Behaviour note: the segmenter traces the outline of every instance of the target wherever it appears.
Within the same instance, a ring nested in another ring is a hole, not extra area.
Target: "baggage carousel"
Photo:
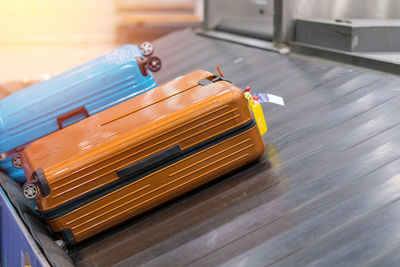
[[[194,70],[203,69],[214,71],[219,64],[226,79],[243,88],[250,86],[253,93],[269,93],[284,97],[285,107],[263,102],[263,108],[269,129],[264,138],[266,152],[261,160],[213,182],[92,239],[69,251],[69,255],[76,266],[212,266],[216,265],[237,266],[360,266],[397,266],[400,259],[400,80],[396,76],[295,54],[285,55],[196,35],[191,29],[172,33],[154,42],[158,55],[163,61],[163,70],[155,75],[157,82],[162,83]]]
[[[188,30],[173,33],[154,42],[158,54],[163,60],[163,71],[155,74],[157,80],[162,83],[196,69],[214,70],[218,64],[227,79],[242,87],[250,86],[253,93],[270,93],[284,97],[285,106],[262,103],[269,130],[265,136],[266,154],[259,162],[235,172],[106,233],[69,252],[77,266],[141,266],[207,266],[214,265],[241,266],[299,266],[308,265],[325,266],[350,264],[354,265],[389,266],[400,261],[400,115],[400,81],[394,76],[293,54],[288,56],[199,36]]]

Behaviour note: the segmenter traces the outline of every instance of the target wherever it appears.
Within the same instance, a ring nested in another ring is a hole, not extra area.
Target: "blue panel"
[[[126,45],[105,55],[73,69],[65,72],[50,79],[33,85],[0,100],[0,154],[36,140],[41,137],[58,130],[57,117],[70,111],[83,106],[92,115],[156,87],[156,83],[151,74],[146,76],[142,75],[135,58],[142,55],[136,45]],[[8,173],[11,178],[20,182],[25,182],[24,173],[10,165],[10,158],[0,160],[0,167]],[[67,125],[74,121],[69,121],[62,125]]]
[[[25,226],[22,223],[16,216],[18,216],[16,211],[8,199],[2,188],[0,186],[0,248],[1,266],[9,267],[30,265],[33,267],[39,266],[43,266],[43,262],[44,258],[39,256],[34,252],[35,250],[30,242],[35,242],[29,235],[25,235],[23,228],[27,234]]]

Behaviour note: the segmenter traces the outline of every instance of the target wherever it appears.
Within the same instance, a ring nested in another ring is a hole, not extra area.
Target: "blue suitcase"
[[[161,62],[155,57],[145,60],[142,55],[150,56],[149,43],[140,49],[134,45],[125,45],[103,56],[42,82],[32,85],[5,98],[0,101],[0,166],[10,177],[19,182],[25,182],[25,177],[20,160],[20,153],[30,142],[60,129],[91,115],[99,112],[156,87],[156,83],[148,69],[156,71],[161,67]]]

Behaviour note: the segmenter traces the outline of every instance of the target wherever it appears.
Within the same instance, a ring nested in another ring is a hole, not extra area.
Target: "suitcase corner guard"
[[[29,199],[32,199],[36,197],[37,193],[36,185],[39,189],[40,193],[42,197],[44,197],[48,196],[51,192],[51,190],[48,184],[42,169],[37,169],[31,174],[34,178],[33,180],[25,183],[22,188],[25,197]]]
[[[77,243],[73,235],[71,230],[67,228],[59,232],[61,235],[63,239],[67,244],[69,246],[75,246]]]

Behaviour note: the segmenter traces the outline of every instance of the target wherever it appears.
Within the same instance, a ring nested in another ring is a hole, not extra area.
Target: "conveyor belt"
[[[173,33],[155,42],[157,53],[163,60],[163,71],[155,75],[160,83],[199,68],[214,70],[218,64],[227,78],[242,87],[251,86],[254,93],[266,92],[282,96],[286,105],[263,104],[269,129],[264,139],[267,148],[264,158],[257,163],[240,170],[89,241],[69,252],[78,266],[135,266],[143,264],[149,266],[206,266],[224,264],[228,266],[299,266],[364,265],[377,266],[398,265],[400,252],[400,81],[390,76],[295,55],[285,56],[274,53],[198,36],[188,30]]]

